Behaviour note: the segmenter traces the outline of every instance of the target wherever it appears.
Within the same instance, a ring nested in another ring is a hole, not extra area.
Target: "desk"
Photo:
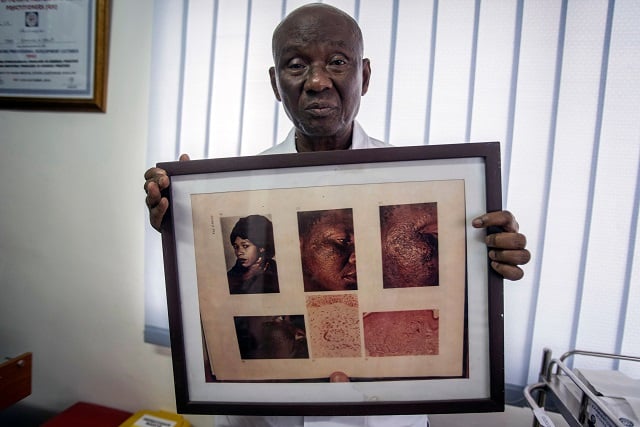
[[[88,426],[95,427],[118,427],[128,419],[133,414],[130,412],[85,402],[78,402],[45,423],[40,427],[84,427]]]
[[[17,357],[8,360],[0,365],[0,410],[4,409],[12,405],[31,394],[32,353],[25,353]]]

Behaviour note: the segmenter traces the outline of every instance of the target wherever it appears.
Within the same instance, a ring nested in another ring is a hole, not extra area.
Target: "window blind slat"
[[[462,0],[460,1],[440,1],[438,8],[438,27],[437,42],[434,61],[433,93],[431,111],[429,143],[455,143],[464,142],[469,101],[469,80],[474,41],[473,36],[475,0]]]
[[[267,64],[272,64],[271,43],[272,31],[281,19],[281,9],[266,2],[254,1],[252,9],[248,49],[247,77],[244,107],[243,134],[243,140],[240,155],[254,155],[268,148],[273,145],[273,141],[266,137],[273,128],[273,118],[272,114],[275,97],[271,88]],[[288,119],[284,122],[289,124]]]
[[[369,91],[362,100],[357,120],[367,123],[367,132],[370,136],[380,139],[384,139],[386,126],[384,118],[386,118],[389,89],[388,70],[392,59],[391,47],[393,20],[393,1],[381,0],[368,0],[361,3],[359,22],[363,32],[365,56],[370,58],[372,71],[370,82]]]
[[[481,6],[479,19],[480,23],[478,31],[478,52],[477,57],[471,126],[469,140],[474,141],[485,141],[494,140],[501,141],[503,158],[509,120],[509,102],[513,88],[511,82],[513,58],[513,45],[515,36],[516,2],[492,2],[484,1]]]
[[[205,143],[207,139],[205,132],[208,126],[207,110],[209,112],[209,82],[212,46],[212,39],[210,35],[213,31],[214,2],[208,1],[190,1],[188,17],[186,24],[186,37],[187,47],[185,54],[184,71],[182,85],[182,91],[183,101],[181,106],[182,110],[179,140],[181,152],[187,153],[196,158],[201,158],[205,156]],[[204,37],[200,34],[207,34],[209,37]]]
[[[541,208],[546,204],[545,184],[547,180],[547,161],[550,148],[551,117],[554,110],[553,98],[556,75],[556,56],[558,44],[561,2],[545,1],[525,2],[523,7],[521,42],[513,126],[513,144],[511,148],[509,184],[506,207],[516,214],[522,230],[528,237],[528,247],[532,254],[532,264],[525,269],[527,273],[524,279],[515,286],[505,286],[505,301],[515,301],[505,305],[505,330],[509,337],[505,344],[505,351],[510,355],[505,367],[506,383],[523,384],[527,376],[522,367],[529,366],[530,358],[538,356],[531,353],[531,330],[523,325],[532,325],[536,317],[536,299],[538,291],[544,241],[544,220],[546,212]]]
[[[423,23],[432,21],[433,4],[429,1],[422,2],[400,2],[398,12],[398,20],[404,24],[398,26],[397,40],[395,44],[393,94],[390,100],[389,142],[397,146],[420,145],[422,141],[422,130],[425,126],[426,95],[428,86],[431,35],[430,28]],[[365,97],[362,103],[367,103],[369,99]],[[414,46],[419,42],[419,47]]]
[[[213,77],[209,136],[210,144],[209,157],[230,157],[236,155],[237,145],[240,130],[239,121],[242,109],[242,102],[243,74],[244,50],[246,30],[247,1],[220,1],[218,6],[217,33]]]

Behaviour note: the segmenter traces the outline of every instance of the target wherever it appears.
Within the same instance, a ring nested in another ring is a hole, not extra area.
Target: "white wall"
[[[175,410],[171,362],[168,351],[143,343],[143,224],[145,220],[143,181],[147,136],[148,88],[153,1],[145,0],[132,2],[113,1],[107,113],[77,113],[0,111],[0,357],[14,356],[27,351],[34,352],[33,393],[23,403],[52,410],[61,410],[80,400],[93,402],[133,411],[145,408]]]

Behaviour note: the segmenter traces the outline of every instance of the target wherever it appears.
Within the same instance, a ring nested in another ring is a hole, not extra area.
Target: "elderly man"
[[[292,153],[308,151],[341,150],[386,147],[385,143],[369,137],[355,120],[362,96],[367,93],[371,70],[369,59],[363,58],[363,41],[361,31],[355,20],[341,10],[325,4],[309,4],[294,10],[274,30],[272,44],[274,66],[269,69],[271,84],[276,98],[283,103],[284,108],[294,127],[283,142],[265,152],[265,154]],[[513,215],[505,211],[484,214],[471,222],[476,228],[499,227],[503,231],[488,236],[486,242],[490,249],[489,254],[492,268],[508,280],[519,280],[524,274],[519,266],[528,262],[531,254],[525,249],[526,237],[518,232],[518,225]],[[363,417],[217,417],[215,426],[428,426],[427,415]],[[167,199],[161,197],[161,191],[169,186],[169,179],[164,170],[152,168],[145,173],[146,202],[150,212],[150,221],[153,227],[159,230],[168,205]],[[344,374],[335,373],[331,380],[349,380]],[[188,156],[183,155],[180,160],[189,160]]]

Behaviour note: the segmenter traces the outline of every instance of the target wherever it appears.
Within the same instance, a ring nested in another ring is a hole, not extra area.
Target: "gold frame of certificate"
[[[26,0],[19,3],[3,3],[0,12],[0,108],[7,109],[89,111],[106,112],[110,10],[110,0],[59,0],[48,2]]]
[[[498,142],[304,153],[160,163],[172,180],[168,190],[169,210],[161,227],[177,407],[180,412],[210,414],[330,415],[401,414],[502,411],[504,406],[502,278],[490,268],[485,242],[486,230],[471,227],[471,219],[488,211],[501,210],[500,153]],[[350,381],[331,382],[338,372]]]

